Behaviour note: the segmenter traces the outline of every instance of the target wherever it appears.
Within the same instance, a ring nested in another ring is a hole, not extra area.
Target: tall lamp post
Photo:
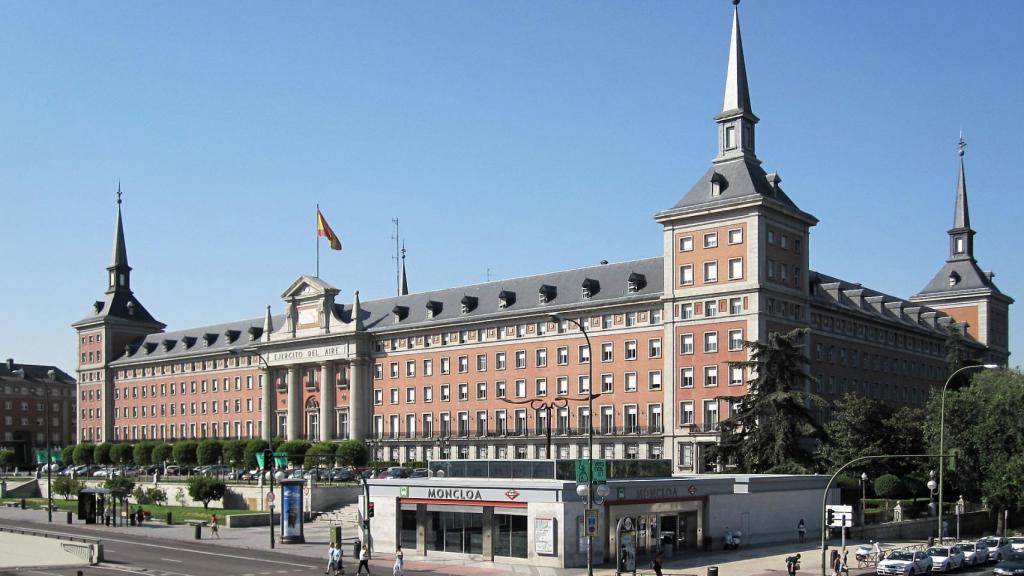
[[[866,486],[869,478],[865,471],[861,473],[860,479],[862,487],[862,497],[860,503],[860,524],[862,527],[865,526],[865,516],[866,518],[865,510],[866,490]]]
[[[935,478],[935,470],[929,470],[929,479],[926,485],[929,490],[930,501],[929,503],[930,513],[935,513],[935,497],[937,485]],[[941,543],[941,530],[938,537]],[[940,454],[940,460],[941,458],[941,452]]]
[[[588,350],[588,389],[587,393],[588,401],[588,472],[589,484],[582,485],[577,488],[578,494],[585,485],[586,487],[586,511],[585,516],[591,512],[594,503],[593,476],[593,451],[594,447],[593,436],[593,401],[594,397],[593,388],[593,350],[589,336],[583,324],[577,320],[556,314],[550,314],[549,319],[557,324],[564,321],[574,324],[580,329],[586,341]],[[593,576],[593,536],[587,532],[587,576]],[[584,524],[586,529],[586,520]]]
[[[48,522],[52,522],[53,499],[52,498],[52,458],[50,404],[51,403],[50,396],[53,389],[52,384],[56,379],[56,371],[51,369],[48,373],[49,380],[51,381],[45,389],[46,390],[45,411],[46,457],[47,481],[47,504]]]
[[[994,364],[965,366],[953,372],[948,378],[943,387],[940,402],[940,442],[939,451],[940,457],[939,464],[938,491],[938,513],[937,528],[939,540],[941,543],[943,535],[943,473],[945,466],[944,458],[945,454],[944,449],[944,410],[945,394],[949,385],[957,374],[964,371],[972,369],[996,369],[999,367]]]

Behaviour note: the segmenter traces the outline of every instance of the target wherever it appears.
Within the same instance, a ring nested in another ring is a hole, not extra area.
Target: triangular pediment
[[[324,295],[336,295],[341,291],[319,278],[303,275],[296,280],[283,292],[281,298],[287,301],[315,299]]]

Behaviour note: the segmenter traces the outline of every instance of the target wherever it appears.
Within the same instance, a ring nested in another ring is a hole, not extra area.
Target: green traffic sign
[[[607,460],[599,460],[577,459],[575,462],[575,474],[577,483],[600,482],[607,482]],[[589,468],[592,462],[592,470]]]
[[[593,460],[593,480],[599,482],[607,482],[607,460]]]

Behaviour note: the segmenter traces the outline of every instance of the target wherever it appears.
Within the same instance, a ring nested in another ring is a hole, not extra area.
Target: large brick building
[[[17,363],[12,359],[7,359],[0,368],[0,447],[13,450],[15,454],[15,464],[22,465],[35,462],[33,450],[47,448],[47,431],[51,448],[58,448],[76,443],[77,419],[75,413],[75,382],[72,377],[55,366]]]
[[[95,441],[216,437],[353,438],[371,442],[378,458],[408,461],[436,458],[572,458],[586,455],[588,426],[596,428],[595,457],[672,458],[678,471],[700,470],[701,449],[717,440],[718,425],[734,408],[750,375],[733,363],[746,359],[744,340],[764,340],[769,332],[809,326],[808,349],[817,393],[831,401],[850,391],[898,403],[919,404],[946,376],[944,343],[950,326],[959,331],[967,347],[988,362],[1007,363],[1007,312],[1011,302],[974,261],[962,157],[948,261],[917,296],[901,299],[809,269],[810,230],[818,222],[782,190],[779,174],[765,172],[756,154],[755,124],[748,88],[738,18],[734,12],[723,109],[715,119],[717,153],[708,170],[675,205],[654,215],[663,232],[662,253],[647,259],[596,266],[361,302],[357,289],[342,300],[340,290],[316,277],[300,276],[283,292],[284,313],[223,324],[167,332],[132,294],[120,206],[106,294],[75,327],[80,341],[79,390],[80,438]],[[573,321],[586,325],[593,351]],[[594,414],[588,413],[586,397],[594,389]],[[551,455],[544,435],[551,424]],[[553,321],[551,313],[573,320]]]

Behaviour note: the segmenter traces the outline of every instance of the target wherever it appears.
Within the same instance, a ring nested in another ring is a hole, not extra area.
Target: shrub
[[[253,469],[257,467],[256,454],[270,447],[267,441],[260,439],[253,439],[247,441],[244,452],[243,463],[243,467],[247,469]]]
[[[285,451],[288,455],[288,461],[294,466],[299,466],[303,464],[306,452],[310,449],[311,443],[305,440],[292,440],[281,444],[278,448],[279,451]]]
[[[159,505],[163,505],[167,503],[167,495],[165,491],[159,488],[148,488],[146,491],[146,496],[149,501],[155,504]]]
[[[345,467],[352,466],[361,467],[366,466],[369,460],[369,451],[363,443],[356,440],[347,440],[339,444],[336,450],[339,465]]]
[[[140,442],[134,446],[132,455],[135,464],[141,466],[147,466],[153,463],[152,459],[153,443],[149,442]]]
[[[115,444],[111,447],[110,454],[112,463],[119,465],[132,464],[134,448],[131,444],[122,443],[120,444]]]
[[[196,465],[197,457],[198,442],[191,440],[183,440],[176,442],[173,446],[173,456],[174,460],[178,465],[187,467]]]
[[[883,498],[890,499],[902,497],[905,492],[904,485],[900,478],[892,474],[886,474],[876,478],[873,484],[875,493],[878,497]]]
[[[73,445],[69,445],[62,448],[61,453],[63,461],[66,465],[70,465],[74,464],[74,452],[77,446]],[[95,448],[94,451],[94,461],[96,461],[95,454]],[[96,446],[97,450],[100,446]]]
[[[237,439],[228,441],[223,444],[223,459],[224,463],[237,468],[245,467],[245,451],[249,443],[247,440]]]
[[[135,482],[132,478],[125,476],[115,476],[115,477],[108,479],[103,483],[103,487],[112,490],[116,490],[126,494],[132,494],[135,487]]]
[[[14,459],[15,454],[13,450],[7,449],[0,449],[0,465],[6,466],[12,463]]]
[[[316,444],[309,448],[305,455],[305,463],[307,467],[330,467],[334,464],[336,456],[336,449],[333,443],[324,441]]]
[[[173,449],[171,444],[161,442],[154,445],[151,454],[151,459],[154,464],[162,464],[171,459]]]
[[[86,443],[81,443],[74,447],[73,460],[76,465],[88,465],[94,462],[93,458],[95,447],[92,443],[84,442]]]
[[[59,476],[52,481],[52,490],[62,496],[66,500],[70,500],[72,494],[76,494],[83,488],[83,483],[76,479],[72,479],[71,476]]]
[[[207,439],[199,443],[197,450],[197,462],[201,465],[208,465],[217,464],[220,460],[222,453],[223,445],[219,440]]]
[[[202,475],[191,476],[188,482],[188,493],[194,499],[203,503],[204,508],[208,508],[209,502],[222,499],[227,490],[226,483],[221,479],[214,477]]]

